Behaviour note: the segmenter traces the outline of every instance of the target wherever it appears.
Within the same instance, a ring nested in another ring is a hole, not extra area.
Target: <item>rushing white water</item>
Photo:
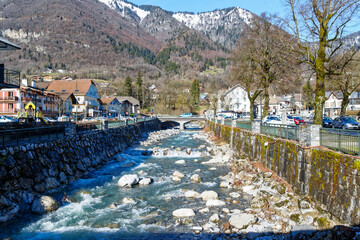
[[[64,191],[73,198],[74,202],[62,206],[57,211],[40,216],[32,215],[24,216],[24,223],[20,224],[16,221],[9,223],[5,226],[0,226],[0,237],[10,237],[14,239],[128,239],[136,238],[149,239],[158,239],[160,234],[166,234],[159,238],[166,238],[171,236],[176,238],[177,234],[193,233],[188,226],[176,225],[176,219],[171,215],[174,210],[180,208],[191,208],[197,211],[205,207],[205,203],[200,199],[185,199],[184,190],[193,190],[201,193],[206,190],[214,190],[218,192],[220,198],[225,196],[229,190],[219,188],[219,176],[224,175],[229,171],[228,166],[216,166],[216,170],[210,170],[213,166],[200,164],[212,158],[203,153],[209,145],[205,140],[191,137],[197,132],[185,132],[147,147],[141,146],[130,148],[122,153],[113,161],[95,172],[91,176],[79,180],[53,195],[59,199]],[[146,186],[136,186],[132,188],[122,188],[117,185],[117,181],[125,174],[137,174],[141,177],[147,176],[154,180],[153,184]],[[186,176],[179,182],[172,181],[172,175],[175,170],[182,172]],[[203,224],[208,221],[208,217],[197,214],[194,219],[195,223]],[[202,177],[202,183],[192,183],[189,178],[196,173]],[[135,200],[132,204],[122,202],[125,197]],[[144,150],[155,152],[150,156],[141,155]],[[185,164],[178,164],[174,162],[185,159]],[[10,225],[12,231],[8,231]],[[114,208],[109,207],[113,204]]]

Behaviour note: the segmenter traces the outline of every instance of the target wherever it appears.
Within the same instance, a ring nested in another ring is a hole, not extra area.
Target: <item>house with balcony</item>
[[[58,107],[58,116],[72,116],[73,108],[73,106],[78,104],[78,103],[74,94],[72,93],[56,93],[57,96],[58,94],[59,99],[57,103]]]
[[[116,118],[124,114],[121,114],[123,110],[123,106],[122,105],[116,97],[104,97],[100,99],[101,105],[101,109],[104,115],[110,118]]]
[[[17,116],[19,112],[24,111],[24,107],[31,102],[33,103],[37,111],[41,111],[44,116],[52,117],[56,117],[58,112],[58,108],[57,103],[59,101],[59,97],[55,94],[48,92],[43,89],[34,88],[34,87],[21,86],[20,88],[4,88],[0,90],[0,115]]]
[[[81,119],[85,117],[95,117],[101,115],[100,108],[100,97],[98,92],[97,87],[94,81],[90,79],[78,79],[76,80],[70,80],[72,81],[64,80],[55,80],[51,82],[47,88],[47,91],[57,94],[73,93],[76,99],[77,103],[72,105],[72,112],[76,119]]]
[[[20,72],[12,70],[5,68],[5,64],[1,58],[0,60],[0,89],[5,88],[18,88],[20,85]],[[0,38],[0,51],[17,50],[21,49],[20,47],[13,43],[1,37]]]

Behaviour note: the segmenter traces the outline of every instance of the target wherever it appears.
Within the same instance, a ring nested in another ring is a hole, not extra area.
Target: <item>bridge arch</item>
[[[195,117],[183,118],[176,116],[171,117],[167,116],[168,117],[158,117],[158,119],[163,123],[161,124],[168,122],[175,122],[179,124],[181,130],[185,129],[185,124],[191,122],[200,121],[198,122],[203,122],[207,119],[204,117]]]

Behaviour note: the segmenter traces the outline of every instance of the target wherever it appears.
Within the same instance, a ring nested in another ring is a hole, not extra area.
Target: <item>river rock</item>
[[[176,170],[173,174],[174,177],[183,178],[185,175],[182,173],[177,171]]]
[[[186,151],[187,154],[190,155],[192,151],[192,149],[191,148],[187,148]]]
[[[186,217],[190,217],[195,216],[195,212],[192,209],[188,208],[181,208],[183,209],[178,209],[174,211],[173,211],[172,215],[175,217],[181,217],[179,218]]]
[[[125,197],[122,201],[123,203],[128,204],[134,204],[137,202],[133,199],[128,197]]]
[[[218,199],[218,194],[214,191],[204,191],[201,195],[202,200],[205,201],[212,199]]]
[[[226,181],[228,180],[224,181],[221,181],[220,186],[222,188],[231,188],[231,183],[232,185],[231,181]]]
[[[227,204],[223,201],[215,199],[209,199],[208,201],[207,199],[206,206],[211,207],[225,206],[223,205]]]
[[[209,208],[202,208],[204,209],[200,209],[199,212],[203,214],[208,213],[210,211]]]
[[[252,224],[256,222],[256,218],[254,215],[245,213],[241,213],[241,214],[232,215],[229,221],[230,224],[234,227],[238,229],[241,229],[246,226]]]
[[[184,195],[186,198],[199,198],[200,196],[200,194],[198,192],[194,191],[190,190],[192,191],[186,191]]]
[[[185,160],[179,160],[174,163],[176,164],[186,164]]]
[[[240,194],[236,192],[233,192],[229,194],[232,198],[239,198],[241,195]]]
[[[199,175],[197,174],[193,174],[195,175],[191,176],[190,180],[195,183],[200,183],[201,181],[201,179]]]
[[[33,203],[32,207],[32,211],[36,213],[43,213],[50,212],[54,211],[58,209],[60,205],[59,204],[55,199],[49,196],[43,196],[40,198],[36,199]]]
[[[181,180],[181,178],[176,176],[175,176],[171,179],[176,182],[180,182]]]
[[[139,181],[139,185],[149,185],[154,181],[150,178],[144,178]]]
[[[220,219],[220,218],[219,214],[214,214],[210,217],[209,221],[212,222],[217,223]]]
[[[130,189],[133,185],[138,184],[140,179],[139,178],[137,175],[125,175],[121,177],[118,182],[118,186],[123,187],[130,187]]]

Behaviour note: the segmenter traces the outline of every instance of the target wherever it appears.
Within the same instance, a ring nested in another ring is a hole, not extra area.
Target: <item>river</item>
[[[201,198],[184,198],[184,191],[193,190],[199,193],[208,190],[212,190],[218,193],[220,199],[225,200],[233,190],[219,187],[220,181],[219,177],[227,174],[230,170],[228,165],[210,165],[202,163],[212,159],[207,149],[211,144],[199,136],[199,131],[182,131],[181,133],[148,146],[138,145],[133,146],[114,158],[115,160],[85,178],[80,179],[58,191],[49,194],[60,201],[64,192],[71,197],[73,202],[61,206],[57,211],[43,215],[24,215],[23,218],[0,225],[0,239],[6,237],[14,239],[131,239],[188,238],[209,238],[209,235],[194,235],[193,227],[202,226],[208,222],[211,215],[221,212],[222,207],[210,207],[208,212],[198,214],[200,210],[206,208],[205,203]],[[117,182],[122,176],[129,174],[136,174],[153,178],[153,184],[129,188],[118,187]],[[172,216],[173,211],[180,208],[189,208],[195,211],[196,215],[187,222],[181,221],[177,218]],[[240,197],[236,203],[227,202],[226,208],[244,210],[249,203]],[[186,175],[178,182],[173,180],[172,174],[176,170]],[[190,182],[190,177],[197,173],[201,178],[201,183]],[[153,154],[147,156],[143,155],[144,151],[153,151]],[[128,202],[123,203],[123,198],[127,198]],[[175,163],[183,159],[185,163]],[[222,227],[220,221],[218,228]],[[215,232],[221,230],[215,228]]]

